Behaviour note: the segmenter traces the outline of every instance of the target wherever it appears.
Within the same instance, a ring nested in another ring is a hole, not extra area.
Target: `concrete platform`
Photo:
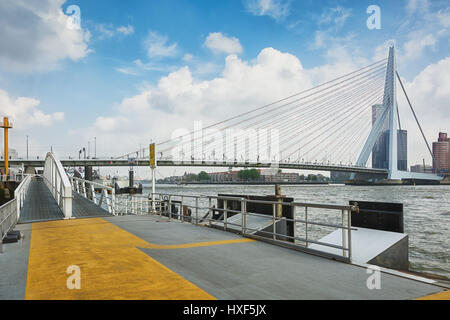
[[[188,299],[406,299],[413,299],[443,292],[445,288],[381,272],[381,290],[369,290],[366,285],[369,275],[365,268],[327,259],[253,240],[212,228],[197,226],[157,216],[119,216],[113,217],[68,220],[23,224],[17,227],[26,234],[21,244],[8,244],[4,246],[5,253],[0,255],[0,299]],[[81,289],[67,289],[67,268],[72,265],[80,266]]]

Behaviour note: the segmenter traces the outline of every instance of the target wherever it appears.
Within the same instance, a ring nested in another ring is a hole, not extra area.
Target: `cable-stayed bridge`
[[[433,155],[426,140],[416,115],[397,72],[395,50],[391,46],[388,58],[384,59],[328,82],[250,111],[202,128],[200,124],[195,124],[193,131],[173,135],[171,139],[157,143],[157,165],[184,166],[274,167],[279,168],[353,172],[352,178],[357,178],[356,173],[383,175],[389,179],[441,180],[442,176],[435,174],[409,172],[407,166],[407,133],[401,126],[397,101],[397,78],[407,99],[420,131],[424,139],[423,148],[427,147],[434,162]],[[118,158],[123,159],[135,155],[146,160],[149,151],[145,148]]]
[[[391,46],[388,58],[376,62],[340,77],[269,104],[204,127],[198,122],[194,123],[194,131],[181,130],[175,131],[171,138],[156,144],[157,166],[239,167],[270,168],[352,172],[352,178],[358,179],[361,175],[392,179],[441,180],[441,176],[437,174],[407,172],[407,140],[406,131],[401,126],[397,101],[397,78],[407,99],[424,140],[424,145],[433,156],[396,69],[395,49]],[[149,156],[148,147],[115,158],[105,159],[60,159],[63,166],[129,166],[132,158],[133,165],[148,166]],[[11,160],[11,164],[25,163],[24,165],[39,166],[39,160]]]

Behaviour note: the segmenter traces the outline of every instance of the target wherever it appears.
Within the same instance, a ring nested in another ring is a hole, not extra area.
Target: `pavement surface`
[[[367,285],[370,275],[365,268],[332,260],[242,237],[238,235],[211,228],[184,223],[164,217],[152,216],[117,216],[50,221],[20,224],[16,228],[25,235],[20,243],[4,244],[4,252],[0,257],[0,299],[142,299],[171,300],[246,299],[391,299],[443,298],[448,297],[448,292],[442,287],[382,272],[380,276],[380,289],[369,289]]]

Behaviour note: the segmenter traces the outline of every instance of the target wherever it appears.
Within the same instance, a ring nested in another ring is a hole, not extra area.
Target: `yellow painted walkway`
[[[32,229],[29,260],[26,293],[26,299],[114,299],[197,300],[215,299],[214,297],[147,255],[137,248],[166,249],[179,249],[202,246],[221,245],[253,241],[249,239],[244,239],[174,245],[163,245],[151,244],[101,218],[65,220],[37,223],[32,224]],[[68,289],[67,280],[74,275],[66,271],[71,266],[78,266],[80,271],[80,289]]]
[[[442,292],[427,296],[417,299],[419,300],[450,300],[450,290],[448,290],[443,292]]]

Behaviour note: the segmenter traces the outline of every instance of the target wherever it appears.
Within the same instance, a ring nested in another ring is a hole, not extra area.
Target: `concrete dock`
[[[380,289],[368,289],[366,284],[369,276],[365,268],[332,260],[250,239],[216,229],[184,223],[155,215],[141,216],[115,216],[17,224],[16,230],[21,230],[24,236],[20,242],[4,245],[4,253],[0,255],[0,299],[150,299],[155,300],[256,299],[414,299],[431,297],[437,299],[450,298],[449,292],[443,287],[381,272]],[[80,289],[68,289],[67,282],[71,274],[67,272],[70,266],[78,266],[80,271]]]

